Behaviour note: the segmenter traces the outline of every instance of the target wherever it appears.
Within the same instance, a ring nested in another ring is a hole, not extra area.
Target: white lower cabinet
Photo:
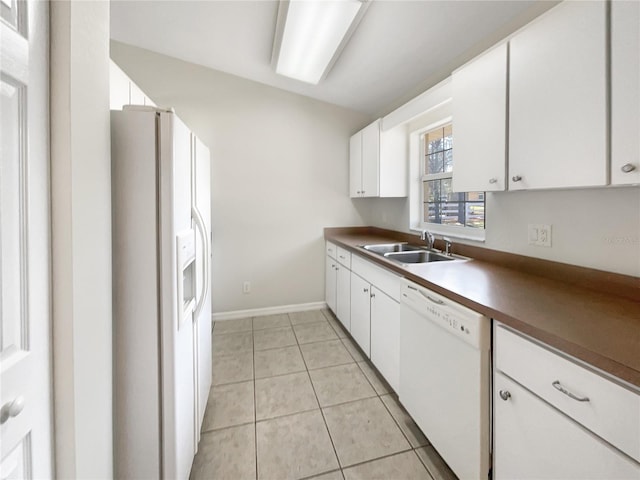
[[[370,357],[370,336],[371,332],[370,315],[370,297],[371,287],[370,283],[353,273],[351,275],[351,289],[352,293],[351,310],[351,334],[354,339],[367,356]]]
[[[336,308],[335,312],[337,317],[343,325],[347,331],[351,331],[351,289],[350,280],[351,272],[347,267],[339,263],[337,265],[336,288]]]
[[[495,438],[494,455],[494,479],[563,479],[567,480],[608,479],[640,479],[640,465],[636,463],[530,392],[501,373],[497,373],[494,378],[494,434]],[[500,395],[509,396],[504,400]]]
[[[351,335],[392,388],[397,392],[399,387],[399,372],[400,312],[399,295],[401,278],[355,255],[352,260],[351,287]]]
[[[336,316],[347,330],[350,331],[351,288],[350,283],[350,276],[351,254],[347,250],[338,247],[332,243],[326,242],[326,249],[325,276],[325,300],[329,308]]]
[[[371,312],[371,327],[370,344],[371,360],[392,388],[397,392],[399,388],[400,329],[400,304],[372,285],[371,290],[371,302],[370,306]]]
[[[329,309],[335,314],[337,314],[337,263],[335,259],[328,255],[326,256],[325,273],[325,300]]]
[[[494,332],[494,349],[495,361],[493,401],[494,407],[494,479],[534,478],[539,479],[640,479],[640,395],[527,338],[498,325]]]

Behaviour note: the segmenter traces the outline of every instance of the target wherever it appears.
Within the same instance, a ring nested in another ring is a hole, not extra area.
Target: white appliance
[[[114,343],[114,449],[116,478],[151,478],[188,479],[197,446],[206,400],[211,384],[210,255],[209,152],[173,112],[149,107],[132,106],[111,113],[112,153]]]
[[[401,289],[400,374],[399,399],[438,452],[453,471],[461,479],[489,479],[490,460],[490,320],[486,317],[403,278]]]

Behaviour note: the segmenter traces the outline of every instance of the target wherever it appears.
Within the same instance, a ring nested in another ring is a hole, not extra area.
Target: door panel
[[[44,2],[22,2],[2,0],[0,7],[2,21],[0,25],[0,114],[3,129],[0,137],[0,316],[0,359],[1,451],[0,474],[2,478],[50,478],[53,474],[51,377],[49,200],[48,23],[48,4]]]
[[[370,284],[358,276],[352,273],[351,276],[351,289],[352,293],[351,304],[351,334],[365,354],[370,358]]]
[[[371,359],[373,363],[394,390],[398,393],[399,383],[400,330],[400,304],[375,287],[371,286]]]

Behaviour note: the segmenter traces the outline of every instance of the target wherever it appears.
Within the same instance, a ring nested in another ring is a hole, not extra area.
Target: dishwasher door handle
[[[430,301],[439,305],[445,305],[445,302],[439,299],[434,298],[420,290],[419,293],[424,297]]]

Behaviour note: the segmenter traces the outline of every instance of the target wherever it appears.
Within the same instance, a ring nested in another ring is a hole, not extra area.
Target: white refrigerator
[[[210,242],[211,238],[209,150],[173,112],[151,107],[125,106],[123,111],[111,111],[112,161],[114,343],[114,437],[115,478],[143,478],[188,479],[197,446],[212,377],[211,352]]]

